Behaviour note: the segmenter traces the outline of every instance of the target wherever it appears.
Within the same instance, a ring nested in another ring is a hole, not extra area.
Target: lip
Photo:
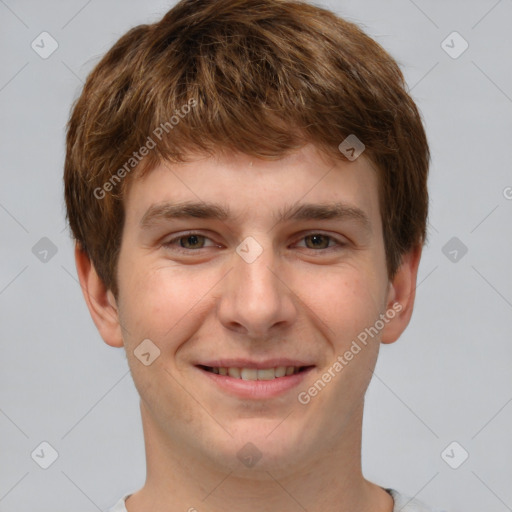
[[[196,366],[221,367],[229,368],[229,367],[258,369],[275,368],[281,366],[290,366],[299,367],[316,366],[313,362],[304,361],[286,358],[276,358],[259,361],[252,360],[241,358],[234,359],[205,360],[199,361],[193,364]]]
[[[239,379],[210,372],[198,366],[195,367],[203,375],[208,378],[214,383],[223,391],[243,399],[251,399],[260,400],[273,398],[286,393],[297,387],[315,366],[310,365],[299,373],[270,380],[256,380],[252,381]],[[231,361],[230,367],[257,368],[271,368],[273,363],[268,366],[259,366],[254,363],[248,366],[246,361],[243,365],[239,362],[235,364]],[[297,364],[278,364],[275,366],[308,366]],[[205,364],[205,366],[222,367],[224,365],[215,364]]]

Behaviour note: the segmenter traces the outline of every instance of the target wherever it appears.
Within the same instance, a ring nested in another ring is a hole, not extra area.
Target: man
[[[292,0],[182,0],[156,24],[137,26],[122,37],[92,71],[74,108],[68,127],[65,186],[68,217],[76,242],[76,262],[83,293],[96,326],[107,345],[123,347],[139,394],[147,460],[147,478],[144,487],[123,497],[112,511],[300,511],[380,512],[428,510],[421,503],[365,480],[361,470],[361,433],[364,397],[382,343],[394,343],[405,329],[413,311],[417,271],[426,230],[429,151],[419,112],[404,88],[403,76],[393,59],[359,28],[320,8]]]

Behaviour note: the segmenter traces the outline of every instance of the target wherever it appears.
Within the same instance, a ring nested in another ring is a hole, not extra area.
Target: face
[[[357,421],[383,334],[398,320],[387,313],[396,299],[396,290],[388,280],[380,214],[376,172],[363,155],[353,162],[329,161],[310,144],[294,154],[275,161],[265,161],[239,154],[214,158],[198,158],[190,163],[162,165],[132,183],[125,199],[126,216],[118,265],[119,292],[115,306],[123,340],[103,335],[111,345],[124,344],[134,381],[140,395],[145,422],[171,446],[206,463],[232,470],[240,467],[241,455],[262,454],[258,467],[276,470],[299,465],[332,449]]]

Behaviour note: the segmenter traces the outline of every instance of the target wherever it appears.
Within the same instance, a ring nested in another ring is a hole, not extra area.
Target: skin
[[[364,479],[361,470],[361,434],[364,397],[382,343],[393,343],[407,326],[412,313],[421,247],[406,254],[393,281],[388,280],[375,170],[363,154],[354,162],[331,161],[311,144],[281,159],[268,162],[240,154],[198,158],[183,164],[163,164],[131,183],[125,201],[126,216],[118,265],[118,297],[105,288],[86,255],[77,249],[76,258],[79,279],[93,319],[106,344],[125,348],[134,381],[139,393],[147,460],[147,478],[144,487],[126,500],[128,512],[186,511],[217,512],[228,510],[247,512],[320,510],[390,512],[394,501],[382,488]],[[240,399],[220,389],[194,364],[219,357],[271,358],[287,356],[315,364],[298,388],[266,400]],[[364,329],[371,326],[397,302],[402,308],[306,406],[297,400],[298,393],[308,389],[345,352]],[[160,219],[143,229],[141,219],[152,205],[202,200],[230,208],[232,217],[223,220],[194,218]],[[292,204],[341,202],[364,211],[369,221],[368,229],[357,218],[293,220],[276,224],[274,214]],[[236,247],[249,235],[262,247],[262,254],[250,264],[237,254]],[[143,339],[151,339],[161,354],[147,367],[133,353]],[[246,467],[236,455],[250,441],[262,455],[254,467]],[[193,230],[199,238],[186,238],[186,231]]]

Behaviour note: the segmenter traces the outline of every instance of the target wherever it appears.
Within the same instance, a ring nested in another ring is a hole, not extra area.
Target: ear
[[[382,331],[381,342],[387,344],[395,342],[400,336],[408,325],[412,315],[415,297],[417,274],[422,250],[422,246],[417,246],[403,256],[401,264],[393,279],[390,281],[389,286],[386,311],[389,312],[387,316],[389,320]],[[392,312],[396,314],[392,317]]]
[[[113,293],[106,288],[104,284],[96,272],[95,268],[85,250],[82,250],[77,243],[75,246],[75,260],[79,279],[82,291],[91,316],[101,336],[106,343],[113,347],[123,347],[123,342],[117,305]]]

